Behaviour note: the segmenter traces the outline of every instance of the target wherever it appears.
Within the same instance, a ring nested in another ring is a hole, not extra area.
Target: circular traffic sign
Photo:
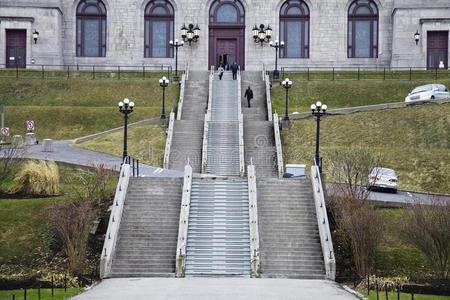
[[[27,130],[32,131],[33,131],[35,127],[34,122],[33,120],[30,120],[26,122],[27,124]]]
[[[9,136],[9,128],[8,128],[4,127],[6,128],[1,128],[1,135],[7,137],[5,136]]]

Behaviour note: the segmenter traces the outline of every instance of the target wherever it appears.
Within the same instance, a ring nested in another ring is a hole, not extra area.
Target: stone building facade
[[[12,67],[16,64],[29,68],[41,65],[95,65],[110,66],[175,65],[174,51],[169,49],[168,39],[180,38],[180,28],[191,23],[201,28],[199,40],[179,48],[178,63],[182,66],[188,62],[191,69],[205,70],[227,57],[229,62],[235,60],[246,70],[260,70],[263,64],[273,68],[276,50],[267,43],[254,43],[252,28],[261,24],[272,27],[272,40],[286,41],[285,49],[278,59],[279,65],[298,67],[435,67],[448,68],[449,54],[450,4],[448,0],[206,0],[38,0],[0,0],[0,67]],[[99,2],[97,21],[92,21],[90,13]],[[417,45],[414,36],[416,32],[421,35]],[[33,38],[33,32],[39,32],[37,42]],[[82,31],[78,22],[85,22]],[[82,1],[87,12],[82,12]],[[82,47],[87,54],[78,52]]]

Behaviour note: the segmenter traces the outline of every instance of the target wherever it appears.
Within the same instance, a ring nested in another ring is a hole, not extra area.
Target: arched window
[[[149,2],[145,9],[145,46],[144,53],[145,57],[164,58],[173,57],[173,48],[169,47],[169,41],[173,40],[174,32],[174,10],[171,4],[164,0],[156,0]]]
[[[280,40],[285,42],[284,48],[280,49],[280,58],[309,58],[309,10],[307,4],[300,0],[287,0],[282,6],[280,10]]]
[[[350,5],[348,13],[348,58],[374,58],[378,57],[378,9],[375,3],[370,0],[356,0]]]
[[[105,6],[101,1],[95,0],[82,0],[77,7],[76,20],[77,18],[76,29],[76,50],[77,56],[94,57],[102,57],[106,56],[106,10]]]
[[[245,24],[245,15],[244,8],[241,3],[237,0],[217,0],[211,5],[210,10],[210,24]]]

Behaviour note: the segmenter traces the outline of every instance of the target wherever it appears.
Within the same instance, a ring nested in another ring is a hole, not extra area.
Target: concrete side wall
[[[26,61],[28,65],[32,65],[32,58],[38,64],[46,64],[59,65],[63,64],[62,21],[62,15],[60,10],[56,7],[34,8],[36,7],[15,7],[7,6],[5,7],[0,4],[0,65],[6,64],[6,29],[26,29]],[[36,45],[32,37],[34,30],[39,31],[39,37]]]
[[[450,3],[447,3],[446,6],[431,8],[396,8],[393,13],[393,30],[392,60],[391,67],[426,67],[427,61],[427,31],[450,31]],[[420,40],[417,46],[415,42],[414,35],[417,30],[420,34]],[[450,44],[450,34],[449,36],[449,46]],[[450,55],[448,60],[450,62]]]
[[[144,9],[149,0],[103,0],[107,8],[107,46],[106,57],[75,57],[76,18],[75,13],[79,0],[66,1],[58,0],[27,1],[21,0],[0,0],[0,62],[5,63],[5,28],[27,28],[27,62],[31,63],[31,57],[35,58],[36,64],[76,64],[121,65],[163,64],[174,66],[175,62],[173,58],[144,58]],[[305,0],[310,9],[310,59],[279,59],[280,66],[312,67],[317,66],[377,66],[383,67],[416,66],[425,66],[426,56],[426,30],[449,30],[449,21],[433,21],[420,19],[450,18],[450,4],[444,0],[427,1],[423,0],[375,0],[379,9],[379,47],[378,58],[351,59],[347,58],[347,12],[352,0],[323,0],[319,1]],[[255,24],[270,24],[273,29],[273,39],[279,39],[279,10],[285,0],[241,0],[246,10],[245,29],[245,64],[247,70],[260,70],[263,62],[271,70],[275,60],[275,50],[267,45],[261,46],[253,42],[251,31]],[[199,24],[201,31],[199,42],[187,45],[179,49],[179,65],[190,64],[191,68],[205,70],[208,66],[208,11],[213,0],[170,0],[175,9],[175,37],[179,37],[179,30],[183,23]],[[41,33],[37,45],[32,44],[31,32],[35,29]],[[422,40],[416,48],[413,36],[417,29],[422,34]],[[5,19],[5,16],[26,17],[31,20],[17,19]]]

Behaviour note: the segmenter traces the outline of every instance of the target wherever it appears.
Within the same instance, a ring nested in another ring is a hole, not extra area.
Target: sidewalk
[[[75,300],[99,300],[148,299],[157,300],[162,299],[167,300],[172,299],[195,300],[297,300],[354,300],[358,298],[350,294],[333,281],[323,280],[272,279],[229,278],[114,278],[104,280],[90,290],[73,298]]]

